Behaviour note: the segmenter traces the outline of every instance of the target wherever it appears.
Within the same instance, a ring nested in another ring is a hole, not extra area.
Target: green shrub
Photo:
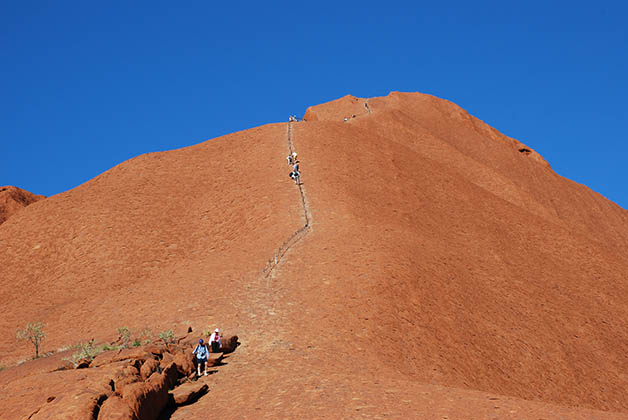
[[[43,330],[44,325],[41,321],[36,323],[28,323],[24,330],[18,330],[16,334],[17,338],[23,340],[28,340],[34,345],[35,349],[35,358],[39,358],[39,351],[41,343],[45,338],[45,334]]]
[[[86,343],[79,343],[72,347],[76,350],[72,355],[71,358],[65,358],[65,360],[71,361],[75,368],[81,360],[85,360],[90,361],[94,359],[97,355],[105,351],[105,346],[96,347],[94,344],[94,339],[93,339]]]
[[[119,329],[118,327],[119,340],[124,348],[128,348],[130,344],[130,339],[131,335],[130,331],[128,327],[120,327]]]
[[[168,348],[170,344],[174,344],[174,334],[172,330],[167,330],[169,331],[164,331],[160,332],[159,336],[162,341]]]
[[[134,347],[138,347],[142,345],[141,341],[140,340],[136,338],[133,342],[132,345]]]
[[[147,345],[151,343],[150,337],[151,335],[152,334],[150,329],[146,328],[140,333],[139,339],[140,341],[143,340],[145,345]]]
[[[107,344],[105,344],[101,346],[103,352],[104,351],[108,351],[115,350],[119,350],[120,348],[119,346]]]

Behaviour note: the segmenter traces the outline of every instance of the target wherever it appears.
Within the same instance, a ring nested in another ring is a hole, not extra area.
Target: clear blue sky
[[[626,155],[628,112],[628,7],[625,1],[568,2],[562,1],[460,1],[438,2],[324,2],[102,1],[5,1],[0,1],[0,185],[15,185],[46,196],[73,188],[121,162],[142,153],[172,149],[269,122],[285,121],[289,113],[302,115],[306,107],[350,94],[363,97],[386,95],[391,90],[424,92],[449,99],[503,132],[527,144],[542,154],[559,174],[585,184],[628,209],[628,168]]]

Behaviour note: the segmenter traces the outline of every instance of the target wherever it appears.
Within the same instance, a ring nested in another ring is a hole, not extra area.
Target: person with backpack
[[[300,184],[300,173],[299,162],[297,161],[296,160],[293,166],[293,172],[291,172],[291,177],[295,182],[296,185]]]
[[[199,341],[199,343],[193,351],[196,356],[197,368],[197,374],[200,378],[201,374],[201,365],[204,370],[204,376],[208,376],[207,369],[207,359],[209,351],[202,337]]]
[[[217,327],[214,332],[212,334],[210,338],[210,342],[211,348],[212,353],[217,353],[220,351],[221,343],[221,338],[219,334],[219,330]]]

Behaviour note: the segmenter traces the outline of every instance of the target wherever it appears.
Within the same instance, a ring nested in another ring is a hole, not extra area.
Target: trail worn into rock
[[[303,237],[311,228],[310,214],[302,181],[299,181],[296,185],[299,192],[303,210],[304,225],[290,235],[281,245],[273,255],[262,271],[265,277],[270,277],[273,271],[287,251]],[[292,134],[292,123],[287,124],[287,138],[289,153],[291,157],[296,151],[293,143]]]

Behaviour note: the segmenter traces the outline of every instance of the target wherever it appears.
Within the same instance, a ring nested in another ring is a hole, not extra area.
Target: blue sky
[[[285,121],[289,113],[302,115],[306,107],[350,94],[363,97],[386,95],[391,90],[424,92],[451,100],[481,119],[539,151],[559,174],[585,184],[628,209],[628,168],[626,156],[628,109],[628,6],[622,1],[575,2],[505,1],[395,2],[224,2],[106,1],[0,1],[0,185],[15,185],[47,196],[73,188],[125,160],[142,153],[183,147],[215,137],[270,122]]]

